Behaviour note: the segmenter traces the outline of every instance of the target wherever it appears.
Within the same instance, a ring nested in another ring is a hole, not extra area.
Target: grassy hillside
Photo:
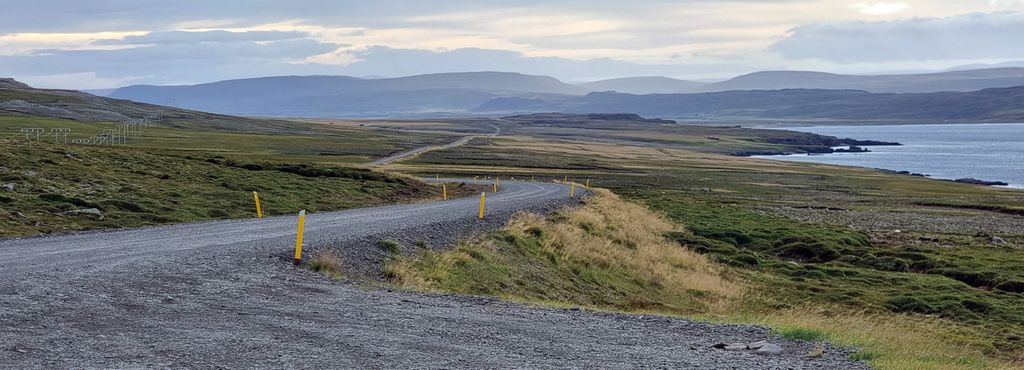
[[[296,123],[297,127],[309,127],[313,134],[297,131],[286,134],[242,133],[232,131],[190,130],[151,126],[125,146],[97,146],[54,143],[52,135],[26,141],[19,128],[72,128],[71,138],[84,138],[113,127],[115,123],[74,121],[48,118],[0,116],[0,237],[6,237],[218,219],[255,217],[252,191],[260,191],[265,211],[272,215],[291,214],[303,208],[313,212],[412,201],[440,196],[433,187],[419,182],[361,169],[363,163],[408,148],[449,140],[448,136],[431,134],[395,134],[387,131],[348,125]]]
[[[1024,277],[1024,227],[1018,211],[1024,208],[1024,192],[932,180],[863,169],[729,157],[677,148],[589,142],[583,137],[568,143],[556,137],[522,137],[497,138],[421,157],[417,163],[455,174],[501,173],[517,176],[589,179],[655,211],[682,229],[664,234],[678,245],[725,265],[746,284],[750,293],[722,305],[707,304],[699,294],[687,301],[669,300],[656,289],[637,288],[633,265],[618,263],[611,266],[634,271],[621,275],[608,275],[603,265],[585,263],[569,274],[602,273],[598,278],[560,280],[554,291],[587,292],[582,295],[537,295],[553,287],[548,279],[522,280],[528,285],[503,290],[519,298],[618,309],[640,309],[673,314],[695,315],[715,320],[771,324],[787,335],[824,338],[863,348],[859,356],[882,368],[991,368],[1024,366],[1024,293],[1021,288]],[[522,268],[562,268],[581,264],[551,264],[548,253],[523,254],[534,249],[530,244],[499,234],[496,241],[479,244],[481,259],[441,269],[455,271],[449,274],[433,272],[438,256],[406,264],[441,280],[420,284],[431,288],[489,294],[494,292],[457,279],[463,273],[486,273],[491,265],[499,278]],[[577,221],[554,218],[555,225],[534,233],[544,240],[548,228],[581,227]],[[609,219],[594,219],[588,228],[602,231]],[[392,167],[411,172],[421,171],[415,162]],[[448,158],[473,158],[447,166],[437,164]],[[595,300],[593,296],[612,296],[619,300]],[[472,248],[460,253],[473,257]]]
[[[132,119],[141,119],[148,118],[162,127],[224,131],[262,132],[266,133],[301,132],[309,133],[315,130],[309,126],[281,120],[257,119],[222,115],[103,97],[69,90],[36,89],[9,79],[0,79],[0,117],[12,117],[28,119],[41,118],[67,119],[83,122],[117,122]]]
[[[242,163],[211,153],[158,153],[134,148],[73,146],[69,147],[4,139],[0,145],[0,238],[45,233],[57,233],[104,228],[114,228],[232,218],[255,217],[252,191],[259,191],[265,212],[271,215],[292,214],[304,208],[312,212],[378,205],[434,197],[437,192],[431,186],[366,170],[306,163],[278,162]]]

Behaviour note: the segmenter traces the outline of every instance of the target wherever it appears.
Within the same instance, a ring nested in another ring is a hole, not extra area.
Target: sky
[[[944,70],[960,66],[1024,65],[1024,9],[1024,0],[890,0],[886,1],[754,0],[580,0],[558,1],[431,0],[358,1],[336,0],[0,0],[5,15],[0,27],[0,77],[12,77],[39,87],[84,89],[117,87],[135,84],[190,84],[262,76],[323,74],[368,77],[393,77],[435,72],[505,71],[552,76],[571,83],[618,77],[658,75],[695,80],[716,80],[761,70],[807,70],[859,74],[908,73]]]

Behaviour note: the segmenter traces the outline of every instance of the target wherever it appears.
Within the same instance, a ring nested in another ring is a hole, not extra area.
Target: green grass
[[[392,240],[382,240],[378,242],[378,247],[383,251],[390,255],[396,255],[401,253],[401,246],[399,242]]]
[[[254,217],[252,191],[259,191],[265,215],[279,215],[295,213],[302,209],[312,212],[379,205],[435,196],[433,187],[364,170],[299,164],[270,164],[248,168],[219,158],[202,155],[155,154],[131,148],[60,147],[7,141],[0,152],[0,163],[5,163],[0,183],[13,184],[16,191],[0,193],[4,197],[0,217],[1,237],[107,228],[114,228],[217,219]],[[72,215],[67,212],[84,208],[96,208],[105,212],[102,219],[86,215]]]
[[[775,334],[788,339],[806,341],[812,342],[826,339],[827,335],[826,333],[820,330],[797,327],[785,327],[772,330]]]

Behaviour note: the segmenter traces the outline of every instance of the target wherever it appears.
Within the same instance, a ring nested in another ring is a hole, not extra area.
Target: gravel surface
[[[845,351],[828,346],[822,358],[806,358],[815,345],[772,337],[767,329],[751,326],[709,324],[655,316],[616,314],[523,306],[490,299],[363,288],[290,266],[289,255],[294,239],[295,217],[276,217],[260,220],[239,220],[0,241],[0,368],[123,368],[127,367],[334,368],[502,368],[506,367],[776,369],[867,368],[863,363],[849,361]],[[477,199],[321,213],[308,216],[306,240],[310,251],[329,246],[343,249],[347,268],[377,269],[385,254],[374,244],[380,237],[429,239],[439,248],[459,237],[499,226],[518,210],[541,211],[570,204],[565,185],[507,182],[500,193],[488,197],[488,220],[476,221]],[[750,342],[765,339],[782,347],[781,355],[759,355],[751,351],[728,351],[711,347],[716,343]]]

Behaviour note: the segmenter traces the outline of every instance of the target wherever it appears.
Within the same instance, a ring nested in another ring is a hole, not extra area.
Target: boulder
[[[62,214],[77,215],[85,215],[94,216],[101,220],[105,217],[102,211],[96,208],[88,208],[86,209],[82,209],[65,212]]]
[[[769,342],[765,341],[761,340],[763,341],[758,341],[747,344],[747,348],[754,350],[759,349],[765,346],[766,345],[770,344]]]
[[[755,353],[765,355],[778,355],[783,353],[783,349],[779,346],[775,344],[768,343],[761,347],[756,350]]]
[[[16,186],[16,184],[12,183],[7,183],[0,185],[0,189],[6,190],[7,191],[12,192],[15,190]]]

